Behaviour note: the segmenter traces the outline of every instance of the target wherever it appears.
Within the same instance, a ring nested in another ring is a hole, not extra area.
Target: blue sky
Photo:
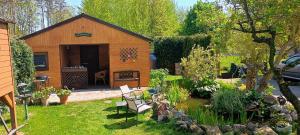
[[[189,7],[190,7],[195,4],[198,0],[175,0],[176,5],[180,8],[189,9]],[[66,0],[68,4],[69,4],[76,7],[81,5],[81,0]]]

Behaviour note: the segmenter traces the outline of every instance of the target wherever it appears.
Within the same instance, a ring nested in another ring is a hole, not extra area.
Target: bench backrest
[[[140,72],[138,71],[116,71],[118,72],[113,72],[113,76],[114,80],[131,79],[141,78],[140,77]]]
[[[122,94],[126,94],[130,93],[130,89],[129,89],[128,85],[122,85],[124,86],[120,86],[120,87]]]

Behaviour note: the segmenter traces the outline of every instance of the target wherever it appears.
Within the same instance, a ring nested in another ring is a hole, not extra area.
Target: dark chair
[[[38,90],[39,90],[43,87],[47,87],[49,84],[49,77],[46,75],[39,75],[35,77],[35,81],[34,81]]]

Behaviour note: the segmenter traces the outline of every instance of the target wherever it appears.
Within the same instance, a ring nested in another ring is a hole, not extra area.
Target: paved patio
[[[118,89],[111,89],[107,87],[98,88],[82,89],[76,90],[73,92],[71,94],[68,99],[68,102],[72,102],[87,101],[97,100],[106,99],[110,98],[121,97],[121,91],[118,87]],[[51,96],[50,94],[49,102],[53,103],[54,102],[59,102],[59,98],[56,94],[52,94]],[[142,87],[140,92],[148,88],[146,87]]]

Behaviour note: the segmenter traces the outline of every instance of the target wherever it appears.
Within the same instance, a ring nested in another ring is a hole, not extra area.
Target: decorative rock
[[[157,121],[162,122],[163,121],[167,121],[168,119],[167,115],[158,115],[157,120]]]
[[[173,114],[175,119],[178,119],[185,115],[183,112],[177,111],[176,113],[174,110]]]
[[[230,125],[226,125],[221,128],[222,132],[223,133],[232,132],[233,130],[231,126]]]
[[[286,100],[283,96],[279,96],[278,98],[277,96],[277,99],[280,105],[285,105],[286,104]]]
[[[156,113],[157,111],[157,117],[158,121],[164,121],[168,120],[169,110],[169,105],[168,101],[162,101],[158,103],[155,104],[159,104],[157,106]]]
[[[273,105],[278,104],[277,98],[271,95],[268,95],[263,97],[263,102],[268,104]]]
[[[232,131],[230,132],[223,133],[223,135],[234,135],[234,132]]]
[[[257,122],[256,124],[255,124],[251,122],[250,121],[247,125],[247,129],[251,131],[252,132],[256,131],[255,130],[258,126]]]
[[[246,133],[247,129],[245,125],[239,124],[234,124],[233,126],[233,130],[235,134],[237,134]]]
[[[184,124],[179,126],[180,128],[180,130],[183,130],[187,131],[188,129],[188,128],[187,124]]]
[[[275,112],[281,112],[283,108],[281,105],[273,105],[270,107],[270,111]]]
[[[192,132],[193,133],[194,133],[198,135],[203,135],[206,133],[195,123],[194,123],[190,125],[190,129]]]
[[[177,121],[176,124],[178,126],[185,124],[187,124],[183,121]]]
[[[295,121],[298,119],[298,116],[296,111],[293,111],[291,114],[292,120]]]
[[[201,128],[204,129],[205,133],[206,131],[206,135],[221,135],[222,134],[219,128],[220,127],[215,126],[201,125]]]
[[[277,133],[273,131],[270,127],[266,126],[259,128],[255,130],[254,135],[277,135]]]
[[[275,127],[275,130],[278,132],[276,133],[287,135],[292,133],[292,126],[288,123],[279,122],[281,123],[277,123]]]
[[[291,122],[293,121],[293,119],[291,115],[289,114],[285,114],[284,117],[286,121]]]
[[[249,111],[253,111],[258,109],[259,107],[259,103],[255,101],[253,102],[248,105],[247,104],[246,110]]]

